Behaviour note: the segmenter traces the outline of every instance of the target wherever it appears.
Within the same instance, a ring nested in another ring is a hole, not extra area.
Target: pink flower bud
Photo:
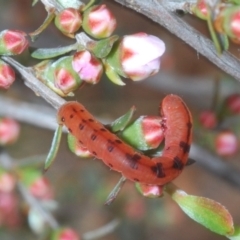
[[[15,55],[20,54],[27,48],[29,44],[26,38],[26,33],[20,31],[14,30],[5,30],[0,33],[0,54],[3,55]]]
[[[73,229],[69,228],[63,228],[54,233],[54,237],[50,239],[57,240],[78,240],[82,239],[80,237]]]
[[[77,72],[81,80],[86,81],[86,82],[91,84],[95,84],[99,82],[103,72],[103,67],[101,61],[99,60],[95,57],[88,51],[84,50],[86,51],[80,51],[75,53],[73,58],[72,65],[73,69]]]
[[[0,88],[8,89],[12,84],[15,80],[15,72],[11,66],[4,62],[0,60]]]
[[[13,191],[13,188],[14,190],[16,184],[16,180],[14,176],[11,174],[7,172],[4,172],[0,174],[0,191],[3,192],[9,192]]]
[[[215,21],[215,26],[219,32],[223,32],[228,35],[229,38],[233,41],[237,43],[240,43],[240,26],[239,28],[240,20],[240,6],[228,6],[230,7],[223,8],[223,10],[217,15],[219,15]]]
[[[143,196],[151,198],[157,198],[162,196],[163,194],[164,187],[162,186],[153,185],[149,185],[137,183],[136,185],[138,190]]]
[[[15,120],[8,118],[3,118],[1,119],[0,120],[0,145],[5,145],[14,143],[18,138],[20,130],[20,126],[19,125]]]
[[[116,27],[116,20],[111,11],[107,8],[105,4],[101,5],[96,5],[86,10],[86,11],[83,16],[83,30],[91,36],[97,38],[104,38],[108,37],[112,34]]]
[[[31,194],[35,197],[44,200],[48,200],[53,198],[53,190],[47,178],[42,176],[38,178],[31,184],[30,189]]]
[[[78,141],[73,135],[69,133],[68,136],[68,145],[70,150],[77,156],[83,158],[88,158],[93,156],[88,150],[87,148],[78,143]]]
[[[142,126],[144,138],[147,144],[153,148],[157,148],[163,140],[164,138],[164,130],[161,123],[162,123],[162,119],[161,117],[151,116],[145,116],[142,121]]]
[[[238,150],[238,140],[236,136],[233,132],[227,130],[221,132],[216,136],[215,145],[216,151],[218,155],[223,156],[233,156]]]
[[[236,93],[237,94],[233,94],[227,97],[226,102],[226,104],[230,111],[235,114],[239,114],[240,112],[240,94]]]
[[[69,57],[63,57],[59,59],[50,66],[49,72],[53,71],[54,79],[54,83],[55,87],[59,89],[66,95],[71,92],[79,88],[82,82],[78,75],[74,70],[72,67],[72,56],[67,56]]]
[[[136,120],[124,129],[121,133],[121,137],[132,146],[136,148],[136,149],[143,150],[143,151],[157,148],[160,144],[164,138],[164,130],[162,127],[162,119],[161,117],[153,116],[141,116]]]
[[[81,26],[82,22],[82,17],[80,13],[77,9],[71,8],[66,8],[55,17],[55,24],[60,31],[67,34],[71,34],[76,32]]]
[[[198,0],[194,8],[193,9],[193,13],[198,17],[204,20],[208,20],[207,19],[209,15],[209,10],[207,5],[206,0]]]
[[[202,111],[200,114],[200,115],[199,119],[202,126],[208,129],[212,129],[212,128],[216,127],[217,123],[217,120],[216,113],[210,110],[205,110],[207,111]]]
[[[112,51],[107,58],[107,63],[120,75],[124,77],[129,78],[135,81],[143,80],[155,74],[159,71],[160,67],[160,58],[165,51],[165,45],[163,41],[153,35],[149,35],[145,33],[138,33],[136,34],[124,36],[118,44]]]

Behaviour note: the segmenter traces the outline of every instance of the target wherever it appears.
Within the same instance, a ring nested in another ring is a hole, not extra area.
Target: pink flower
[[[15,80],[15,72],[11,66],[2,61],[0,61],[0,88],[8,89],[12,84]]]
[[[14,120],[10,118],[4,118],[0,119],[0,145],[5,145],[14,143],[17,139],[19,135],[20,129],[20,127],[18,123]]]
[[[105,4],[101,5],[97,5],[92,7],[84,13],[83,20],[83,28],[87,33],[93,37],[98,38],[104,38],[108,37],[112,34],[116,27],[116,20],[111,11],[107,8]]]
[[[27,48],[29,44],[27,39],[26,38],[26,33],[22,32],[23,31],[11,30],[5,30],[0,33],[0,54],[5,55],[15,55],[20,54]]]
[[[58,28],[58,29],[64,33],[69,34],[75,33],[81,26],[82,22],[82,17],[80,13],[77,9],[72,8],[69,8],[65,9],[56,16],[55,20],[55,24]]]
[[[227,131],[223,131],[218,134],[215,141],[215,146],[217,154],[221,156],[233,156],[238,150],[238,144],[239,146],[238,140],[236,136],[233,132],[226,130]]]
[[[72,65],[73,69],[78,73],[81,80],[86,81],[86,82],[91,84],[95,84],[99,82],[103,72],[103,67],[101,62],[88,51],[84,50],[86,51],[80,51],[74,54]]]

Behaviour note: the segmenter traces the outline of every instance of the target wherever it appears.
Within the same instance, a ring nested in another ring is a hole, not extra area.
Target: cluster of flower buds
[[[24,32],[13,30],[4,30],[0,32],[0,55],[5,55],[7,56],[12,55],[16,55],[20,54],[27,48],[29,44],[26,38],[26,34]],[[8,64],[1,60],[0,61],[0,89],[8,89],[12,84],[15,80],[15,73],[12,67]]]
[[[236,155],[239,149],[239,132],[238,127],[233,124],[226,130],[226,124],[221,127],[222,123],[230,117],[234,116],[238,117],[240,113],[240,94],[235,93],[228,96],[223,100],[221,105],[219,106],[218,111],[208,110],[203,111],[200,113],[199,120],[200,126],[208,130],[207,132],[205,129],[205,142],[208,142],[208,146],[216,152],[219,156],[226,157],[231,157]]]
[[[240,21],[240,10],[239,1],[219,1],[217,5],[214,6],[214,10],[208,3],[207,0],[198,0],[196,4],[194,4],[192,8],[192,12],[198,17],[209,22],[217,33],[222,36],[222,43],[221,43],[226,49],[228,46],[228,42],[227,38],[238,44],[240,44],[240,31],[239,27]],[[208,30],[212,31],[211,29]],[[213,34],[213,32],[210,33]]]
[[[59,56],[73,50],[77,50],[73,56],[63,57],[53,62],[49,61],[44,61],[34,67],[36,76],[55,92],[61,96],[73,96],[73,91],[77,90],[84,82],[90,84],[95,84],[99,82],[104,71],[109,79],[116,84],[121,85],[126,85],[121,79],[122,77],[137,81],[145,79],[157,73],[160,68],[160,58],[165,50],[165,43],[157,37],[144,33],[140,33],[124,36],[120,38],[117,36],[111,36],[116,28],[116,19],[111,11],[105,4],[85,7],[81,9],[67,8],[56,15],[55,20],[56,25],[63,33],[69,37],[73,37],[76,32],[81,28],[90,36],[100,40],[96,41],[89,41],[86,45],[79,42],[73,47],[61,49],[57,49],[49,55],[46,49],[39,54],[35,52],[31,56],[41,59],[48,59],[54,56]]]

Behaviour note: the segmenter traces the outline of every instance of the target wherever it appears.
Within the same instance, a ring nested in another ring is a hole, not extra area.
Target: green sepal
[[[57,129],[55,131],[51,146],[51,147],[49,151],[48,155],[46,159],[44,167],[44,171],[47,171],[56,158],[57,153],[59,148],[62,134],[62,125],[58,125]]]
[[[77,139],[70,133],[68,133],[67,136],[68,148],[69,146],[70,151],[74,153],[75,155],[75,151]]]
[[[229,48],[229,40],[227,35],[225,34],[217,33],[218,38],[222,49],[225,51],[227,51]]]
[[[135,106],[132,106],[128,112],[122,116],[120,117],[110,124],[110,128],[112,132],[116,132],[121,131],[128,125],[132,118],[134,113],[136,110]]]
[[[67,46],[56,48],[40,48],[34,51],[31,55],[33,58],[40,59],[44,59],[53,58],[67,53],[73,50],[75,50],[77,49],[77,45],[76,43],[68,46]]]
[[[101,40],[97,41],[93,41],[91,42],[87,45],[87,49],[91,51],[97,58],[105,58],[110,52],[112,48],[114,43],[119,39],[119,36],[115,35],[108,38]]]
[[[213,200],[208,198],[189,195],[185,192],[181,190],[176,188],[172,183],[165,185],[165,191],[170,194],[172,198],[180,207],[184,212],[187,215],[192,219],[202,225],[214,232],[220,235],[232,235],[234,231],[233,219],[228,210],[224,206],[217,202]]]
[[[110,65],[118,75],[119,75],[126,78],[128,77],[124,72],[121,64],[122,58],[122,43],[120,38],[113,46],[112,50],[106,58],[106,64]]]
[[[223,50],[222,45],[218,37],[218,35],[215,30],[213,26],[212,20],[210,15],[207,19],[208,28],[213,42],[216,50],[219,55],[221,55]]]
[[[115,84],[121,86],[127,85],[122,81],[122,79],[121,78],[112,66],[111,66],[105,61],[104,60],[105,73],[109,80]]]
[[[140,117],[124,129],[120,134],[120,135],[122,139],[133,147],[139,150],[145,151],[151,149],[147,143],[146,142],[142,129],[142,121],[143,117],[144,116]]]

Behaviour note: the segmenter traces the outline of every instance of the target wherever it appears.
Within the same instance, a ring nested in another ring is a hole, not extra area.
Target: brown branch
[[[222,56],[219,56],[211,40],[208,39],[192,27],[190,26],[175,14],[171,12],[170,4],[168,4],[168,0],[157,1],[157,0],[146,1],[138,0],[114,0],[117,2],[142,14],[156,22],[162,26],[182,40],[196,50],[196,51],[204,56],[210,61],[222,70],[229,74],[231,76],[240,81],[240,62],[238,59],[228,52],[223,52]]]

